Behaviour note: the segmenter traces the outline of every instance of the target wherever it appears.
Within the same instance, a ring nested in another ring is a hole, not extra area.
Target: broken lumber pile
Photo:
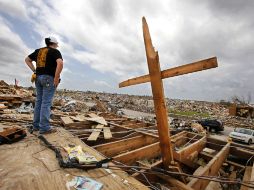
[[[75,131],[72,130],[73,133],[74,131],[76,135],[79,135],[79,137],[86,135],[84,134],[89,134],[89,136],[87,139],[87,141],[97,141],[98,138],[101,132],[102,131],[103,131],[104,137],[104,139],[111,139],[112,137],[110,127],[107,127],[108,124],[104,118],[97,115],[93,113],[89,113],[88,115],[87,113],[87,117],[83,115],[61,117],[62,124],[67,128],[70,129],[75,129],[77,130]],[[84,130],[79,131],[76,129],[82,129]],[[89,129],[85,131],[84,129],[85,129]]]
[[[34,103],[34,97],[32,96],[32,92],[21,87],[16,87],[9,85],[5,82],[2,79],[0,82],[0,110],[6,109],[9,108],[16,108],[20,106],[23,102]]]

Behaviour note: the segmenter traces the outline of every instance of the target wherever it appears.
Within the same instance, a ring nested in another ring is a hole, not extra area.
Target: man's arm
[[[59,57],[56,61],[57,65],[55,73],[54,84],[55,87],[57,87],[59,83],[60,75],[62,71],[63,67],[63,60],[60,58]]]
[[[28,57],[26,57],[25,60],[25,62],[34,73],[35,69],[35,68],[33,64],[31,59]]]

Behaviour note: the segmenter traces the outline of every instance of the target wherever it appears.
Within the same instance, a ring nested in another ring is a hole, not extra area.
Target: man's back
[[[56,68],[57,64],[56,61],[58,58],[62,59],[62,56],[59,50],[53,48],[47,47],[42,47],[44,48],[37,49],[31,54],[28,57],[32,60],[36,62],[36,73],[37,75],[41,75],[45,74],[50,75],[54,77],[55,75]]]

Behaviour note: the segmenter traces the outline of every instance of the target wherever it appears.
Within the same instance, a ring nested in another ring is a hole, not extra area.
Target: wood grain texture
[[[169,128],[167,112],[164,95],[164,90],[160,72],[161,72],[160,67],[158,52],[155,52],[151,39],[148,26],[144,17],[142,18],[143,26],[143,32],[145,47],[148,66],[151,83],[155,111],[158,131],[160,141],[160,145],[163,163],[165,168],[167,168],[173,161],[173,155],[171,143],[170,139]]]
[[[139,136],[128,138],[121,140],[104,144],[95,146],[94,148],[103,154],[109,157],[116,156],[124,152],[129,151],[143,147],[150,144],[154,143],[158,141],[158,139],[149,136],[145,136],[141,135],[143,136]]]
[[[89,136],[87,140],[90,141],[96,141],[100,134],[103,128],[103,125],[100,125],[100,124],[96,126],[94,130],[93,128],[93,131],[90,136]]]
[[[108,127],[103,127],[104,139],[111,139],[112,138],[112,134],[110,128]]]
[[[219,153],[217,153],[215,157],[211,160],[209,162],[204,168],[202,168],[197,172],[195,172],[195,175],[200,176],[215,176],[217,175],[220,168],[226,159],[229,153],[230,145],[230,143],[229,143],[224,147],[223,147]],[[210,181],[206,180],[196,179],[198,178],[193,178],[188,184],[188,186],[193,188],[194,189],[204,190],[206,188]]]
[[[97,169],[88,171],[84,171],[77,169],[65,169],[59,168],[54,152],[42,145],[40,141],[34,135],[28,135],[28,137],[21,141],[10,145],[0,145],[0,190],[10,190],[14,189],[23,190],[67,190],[66,183],[75,177],[71,175],[85,176],[90,177],[102,183],[103,183],[103,190],[106,189],[110,190],[113,189],[119,190],[128,189],[150,189],[121,170],[111,170],[115,175],[110,174],[104,169]],[[72,136],[62,128],[58,128],[58,132],[51,134],[45,135],[49,142],[62,147],[71,144],[81,145],[83,150],[88,152],[99,160],[104,159],[98,152],[84,144],[81,140]],[[126,184],[122,183],[125,179],[129,182]]]
[[[213,58],[210,58],[183,65],[173,68],[168,69],[161,71],[161,78],[163,79],[178,76],[187,74],[200,71],[218,67],[217,58],[215,57],[211,57]],[[129,79],[120,83],[119,84],[119,88],[125,87],[138,84],[146,83],[151,81],[150,76],[151,75],[144,75],[142,76],[137,77],[130,79]]]
[[[126,164],[128,165],[132,165],[134,163],[139,160],[145,159],[149,159],[154,158],[160,155],[160,149],[159,142],[155,143],[142,147],[138,149],[133,150],[113,157],[113,159]]]

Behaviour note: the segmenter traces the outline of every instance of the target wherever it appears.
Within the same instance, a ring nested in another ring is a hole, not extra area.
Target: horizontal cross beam
[[[186,74],[196,72],[213,68],[215,68],[218,66],[216,57],[211,57],[213,58],[206,59],[188,64],[187,64],[173,68],[168,69],[161,71],[161,78],[163,79]],[[150,75],[144,75],[142,76],[130,79],[127,80],[122,82],[119,84],[119,88],[129,86],[143,83],[150,82]]]

